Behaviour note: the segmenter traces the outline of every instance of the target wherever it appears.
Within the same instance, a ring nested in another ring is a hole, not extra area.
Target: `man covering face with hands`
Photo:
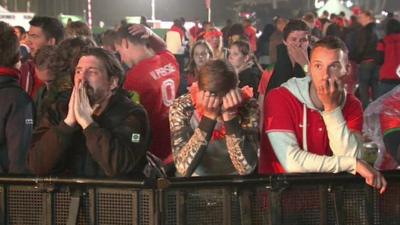
[[[256,100],[252,98],[252,89],[246,86],[241,89],[238,88],[238,79],[232,67],[221,60],[211,60],[200,68],[198,79],[191,86],[188,94],[183,95],[175,100],[170,109],[170,116],[171,142],[175,165],[177,169],[177,176],[208,176],[237,174],[242,175],[250,174],[255,168],[257,160],[257,155],[259,131],[258,123],[259,119],[259,112]]]
[[[345,45],[340,39],[328,36],[316,43],[311,53],[310,62],[310,75],[304,78],[292,78],[280,87],[273,90],[266,97],[264,103],[264,119],[262,139],[260,151],[260,163],[259,172],[264,174],[279,173],[308,172],[343,172],[358,173],[366,179],[366,183],[384,192],[386,188],[386,181],[380,173],[363,161],[357,158],[362,149],[361,134],[363,114],[361,104],[354,96],[344,91],[342,80],[348,73],[350,67],[347,56],[347,49]]]
[[[140,106],[132,102],[126,92],[120,88],[122,81],[123,70],[114,56],[108,51],[98,48],[89,48],[80,53],[73,63],[75,69],[74,78],[74,86],[69,98],[61,95],[54,105],[46,114],[33,135],[33,143],[29,153],[28,164],[31,170],[38,175],[60,174],[92,176],[96,177],[111,176],[141,176],[146,161],[145,154],[149,144],[149,124],[146,111]]]

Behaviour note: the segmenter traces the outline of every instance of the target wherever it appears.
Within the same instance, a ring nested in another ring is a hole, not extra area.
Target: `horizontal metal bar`
[[[295,184],[308,183],[312,182],[322,184],[327,184],[346,183],[350,182],[359,183],[364,182],[364,178],[346,173],[335,174],[327,173],[303,173],[299,174],[286,174],[267,176],[269,175],[261,176],[257,175],[247,176],[218,176],[181,178],[175,177],[165,179],[165,178],[157,180],[152,179],[138,180],[133,180],[113,178],[96,178],[74,177],[41,177],[0,175],[0,184],[16,184],[35,185],[40,184],[63,185],[86,186],[128,187],[135,188],[157,188],[161,189],[168,188],[175,188],[184,187],[188,188],[193,187],[218,187],[230,185],[239,186],[251,186],[255,185],[266,186],[273,186],[280,183],[286,183]],[[384,177],[389,181],[394,180],[398,181],[400,178],[400,170],[388,171],[383,172]]]

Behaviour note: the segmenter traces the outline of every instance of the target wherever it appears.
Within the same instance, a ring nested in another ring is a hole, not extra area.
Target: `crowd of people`
[[[385,32],[378,32],[373,14],[366,10],[348,19],[344,14],[336,15],[325,12],[320,18],[311,12],[295,20],[277,16],[271,24],[266,24],[259,38],[251,20],[246,18],[240,24],[227,20],[226,26],[220,30],[211,22],[197,23],[186,31],[184,18],[177,19],[162,39],[145,24],[124,24],[101,34],[100,43],[96,43],[88,26],[82,22],[69,22],[65,28],[55,17],[35,16],[30,22],[29,31],[0,22],[0,100],[3,105],[0,110],[0,169],[2,173],[20,174],[142,178],[150,157],[159,158],[169,176],[196,176],[268,174],[316,172],[347,172],[362,175],[367,183],[383,193],[388,185],[378,169],[395,169],[400,161],[399,140],[400,120],[397,111],[400,76],[400,25],[398,20],[392,17],[384,21]],[[377,142],[382,156],[377,169],[362,159],[364,143],[371,140]]]

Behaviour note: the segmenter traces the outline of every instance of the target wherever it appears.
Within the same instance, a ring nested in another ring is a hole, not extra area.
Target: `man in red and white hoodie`
[[[333,37],[326,37],[315,44],[311,54],[311,60],[309,66],[310,75],[303,78],[292,78],[281,86],[270,91],[264,101],[264,115],[263,134],[261,143],[259,172],[263,174],[325,172],[336,173],[341,172],[358,173],[366,179],[366,183],[378,189],[383,193],[387,185],[386,181],[382,175],[368,164],[357,158],[362,148],[361,134],[363,114],[361,103],[352,95],[344,91],[342,80],[348,74],[350,66],[347,55],[348,50],[345,45],[340,39]]]

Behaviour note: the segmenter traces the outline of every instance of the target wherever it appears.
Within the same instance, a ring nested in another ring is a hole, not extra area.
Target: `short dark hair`
[[[45,35],[47,39],[49,39],[54,38],[56,43],[57,44],[63,40],[64,36],[64,28],[61,22],[57,19],[52,17],[40,16],[36,16],[32,18],[32,19],[29,23],[31,26],[40,27]]]
[[[396,34],[400,33],[400,22],[396,19],[390,19],[387,21],[386,28],[386,35],[395,34]]]
[[[56,47],[54,46],[46,45],[44,46],[38,50],[33,59],[33,61],[35,65],[38,69],[48,69],[50,64],[52,60],[56,58]]]
[[[283,31],[283,39],[286,40],[290,33],[296,31],[304,31],[309,32],[310,30],[306,23],[304,21],[295,19],[296,20],[290,20],[285,27]]]
[[[19,42],[18,38],[15,33],[13,26],[12,28],[9,24],[0,21],[0,66],[7,67],[13,67],[18,63],[19,59]]]
[[[234,71],[233,67],[222,60],[209,60],[205,65],[200,68],[198,78],[198,85],[201,90],[205,90],[214,93],[220,97],[224,96],[232,89],[236,87],[238,83],[238,79],[236,74]]]
[[[148,39],[144,38],[143,39],[141,35],[134,35],[130,34],[129,29],[129,27],[133,24],[129,24],[121,26],[119,29],[118,29],[116,37],[116,42],[114,43],[120,44],[122,40],[122,39],[126,39],[130,42],[136,45],[143,45],[148,46],[149,42]]]
[[[370,10],[363,10],[361,13],[373,20],[375,20],[375,18],[374,13]]]
[[[83,50],[74,58],[73,63],[73,68],[75,71],[76,66],[77,66],[80,59],[84,56],[93,56],[100,60],[103,64],[106,70],[109,80],[113,77],[117,77],[118,79],[118,87],[121,87],[124,80],[123,78],[124,72],[124,71],[120,63],[114,54],[107,50],[103,49],[99,47],[90,47]]]
[[[25,27],[19,26],[18,25],[13,27],[16,29],[18,29],[21,34],[25,34],[26,32],[27,31],[23,28]]]
[[[311,55],[316,48],[321,47],[333,50],[342,50],[346,55],[349,52],[347,47],[345,43],[339,38],[334,36],[329,36],[329,35],[316,42],[313,46],[311,53]]]
[[[240,52],[244,55],[249,55],[251,53],[250,48],[250,43],[247,41],[241,40],[240,40],[233,42],[230,46],[230,47],[235,46],[237,46]]]

